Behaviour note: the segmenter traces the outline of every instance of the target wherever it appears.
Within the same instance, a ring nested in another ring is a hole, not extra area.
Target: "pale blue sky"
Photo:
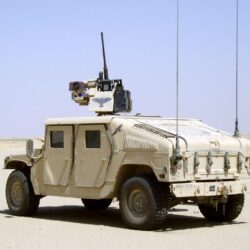
[[[0,84],[1,88],[0,97],[1,116],[0,137],[27,136],[42,136],[44,132],[44,119],[54,117],[80,116],[93,115],[87,108],[78,106],[71,101],[68,82],[72,80],[84,80],[96,78],[102,67],[100,32],[104,31],[107,60],[111,77],[123,79],[125,87],[132,92],[133,102],[133,113],[154,114],[170,117],[175,116],[176,32],[176,0],[99,1],[95,0],[87,1],[44,0],[40,1],[0,1]],[[234,131],[235,99],[235,29],[236,0],[180,0],[180,116],[198,118],[213,126],[230,132]],[[239,68],[240,100],[239,105],[240,131],[250,132],[250,83],[250,0],[239,0]]]

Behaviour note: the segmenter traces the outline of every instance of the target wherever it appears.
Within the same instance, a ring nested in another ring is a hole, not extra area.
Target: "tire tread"
[[[164,227],[167,216],[167,209],[169,189],[167,185],[163,183],[158,182],[154,176],[149,174],[142,174],[131,177],[123,184],[119,197],[120,207],[122,217],[124,221],[130,228],[142,230],[155,230],[160,229]],[[126,212],[123,211],[123,206],[122,201],[123,199],[127,200],[123,197],[123,189],[136,182],[141,184],[146,182],[149,185],[153,198],[155,210],[151,211],[150,215],[143,224],[138,224],[131,222],[131,218],[130,220],[126,218]]]
[[[8,206],[10,210],[11,214],[21,216],[30,216],[36,213],[37,210],[40,202],[40,197],[35,195],[29,175],[28,171],[26,171],[14,170],[10,175],[8,178],[6,186],[6,198]],[[25,197],[24,201],[25,202],[19,206],[21,207],[15,207],[11,202],[11,186],[15,180],[15,178],[19,180],[23,189]]]
[[[229,222],[232,221],[237,218],[240,214],[244,205],[244,194],[240,194],[236,195],[230,195],[226,204],[219,203],[217,207],[213,207],[206,204],[199,204],[199,209],[203,216],[207,219],[211,221],[225,222]]]

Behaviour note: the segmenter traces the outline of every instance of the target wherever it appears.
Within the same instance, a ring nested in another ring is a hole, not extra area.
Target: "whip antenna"
[[[177,0],[177,21],[176,19],[177,27],[176,40],[177,44],[176,49],[176,154],[180,154],[179,137],[179,0]]]
[[[172,167],[171,170],[173,174],[176,173],[178,166],[180,162],[183,158],[183,156],[180,151],[179,140],[179,0],[177,0],[177,27],[176,40],[177,44],[176,49],[176,143],[174,151],[173,149],[173,154],[171,158],[172,163]]]
[[[238,36],[239,38],[238,31],[238,7],[239,3],[238,5],[238,0],[236,0],[236,66],[235,64],[236,68],[236,112],[235,123],[235,127],[234,136],[239,137],[238,119]]]
[[[103,32],[101,32],[102,47],[103,57],[104,67],[103,71],[104,75],[104,79],[107,80],[109,79],[108,74],[108,70],[106,62],[105,50],[104,43]]]

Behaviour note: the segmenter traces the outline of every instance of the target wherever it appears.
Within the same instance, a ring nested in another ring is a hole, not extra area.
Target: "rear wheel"
[[[228,201],[225,203],[220,203],[215,207],[205,204],[198,204],[200,211],[205,218],[212,221],[217,221],[228,222],[233,220],[237,218],[240,214],[244,205],[244,194],[239,194],[237,195],[229,195],[228,197]]]
[[[112,199],[103,199],[99,200],[89,199],[81,199],[85,207],[90,210],[103,210],[107,208],[108,208],[112,201]]]
[[[7,203],[11,213],[14,215],[25,216],[32,215],[37,211],[39,204],[40,200],[40,196],[35,196],[33,188],[30,179],[26,173],[16,170],[12,172],[8,178],[6,186],[6,197]]]
[[[121,189],[119,198],[120,206],[120,210],[122,218],[127,225],[131,228],[135,229],[144,230],[159,229],[163,227],[167,216],[167,193],[167,189],[163,190],[160,183],[158,183],[153,176],[147,175],[140,175],[129,179],[124,183]]]

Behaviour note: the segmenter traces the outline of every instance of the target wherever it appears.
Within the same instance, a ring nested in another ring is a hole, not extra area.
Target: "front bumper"
[[[207,182],[175,183],[170,185],[170,190],[173,195],[177,198],[194,197],[200,197],[228,195],[239,194],[245,193],[250,191],[250,180],[241,180],[237,181],[227,181]]]

